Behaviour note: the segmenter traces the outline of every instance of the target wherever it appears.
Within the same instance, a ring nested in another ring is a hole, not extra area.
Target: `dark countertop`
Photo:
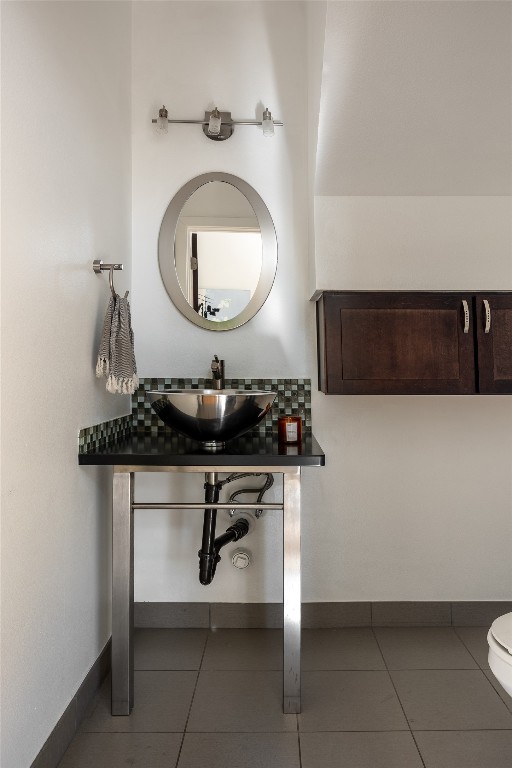
[[[214,452],[208,451],[198,442],[182,436],[169,430],[151,434],[143,432],[134,432],[130,436],[112,440],[103,447],[90,450],[86,453],[79,453],[78,460],[80,465],[179,466],[321,466],[325,465],[325,455],[312,433],[304,435],[301,445],[295,446],[283,446],[279,444],[276,434],[267,435],[256,432],[248,433],[234,440],[227,442],[223,450]]]

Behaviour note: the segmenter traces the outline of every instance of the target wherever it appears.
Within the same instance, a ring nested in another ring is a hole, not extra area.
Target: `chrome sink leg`
[[[301,661],[300,657],[301,643],[301,601],[300,526],[300,467],[296,467],[294,472],[283,472],[284,499],[283,522],[283,633],[284,641],[283,652],[283,713],[299,713],[301,709]]]
[[[133,688],[133,588],[134,581],[133,558],[133,473],[113,470],[113,501],[112,582],[112,715],[129,715],[134,703]]]

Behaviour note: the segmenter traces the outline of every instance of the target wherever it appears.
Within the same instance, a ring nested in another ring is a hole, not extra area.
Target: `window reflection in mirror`
[[[216,322],[222,322],[236,317],[246,308],[254,294],[260,278],[262,266],[262,240],[258,220],[248,200],[236,187],[221,181],[213,181],[203,185],[192,194],[183,207],[177,224],[175,243],[175,264],[177,276],[181,290],[188,303],[200,317]]]

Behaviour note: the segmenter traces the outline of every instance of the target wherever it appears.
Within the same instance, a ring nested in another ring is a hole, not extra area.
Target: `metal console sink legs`
[[[134,704],[133,674],[133,520],[134,510],[161,508],[178,509],[204,509],[205,502],[191,503],[178,502],[162,504],[133,502],[134,473],[156,471],[205,473],[205,471],[227,473],[243,471],[258,473],[269,472],[283,475],[283,502],[262,503],[208,503],[210,509],[281,509],[283,514],[283,634],[284,639],[283,678],[283,713],[299,713],[301,708],[300,664],[301,602],[300,540],[301,482],[301,467],[293,465],[229,465],[222,463],[215,465],[140,465],[114,465],[113,470],[113,535],[112,624],[112,715],[129,715]]]

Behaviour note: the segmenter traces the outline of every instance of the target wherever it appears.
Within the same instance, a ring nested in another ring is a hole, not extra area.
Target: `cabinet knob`
[[[483,298],[483,303],[485,315],[484,333],[487,334],[490,332],[491,326],[491,313],[489,301]]]
[[[462,304],[464,316],[464,326],[463,330],[464,334],[468,334],[469,332],[469,326],[470,322],[469,309],[468,303],[466,300],[462,300]]]

